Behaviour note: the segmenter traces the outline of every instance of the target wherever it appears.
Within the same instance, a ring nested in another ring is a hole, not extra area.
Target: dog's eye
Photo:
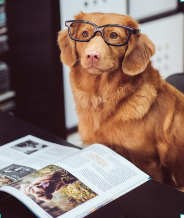
[[[88,31],[84,31],[82,34],[82,35],[84,38],[88,38],[88,34],[89,36]]]
[[[110,36],[111,39],[117,39],[118,37],[117,33],[113,32],[112,32]]]

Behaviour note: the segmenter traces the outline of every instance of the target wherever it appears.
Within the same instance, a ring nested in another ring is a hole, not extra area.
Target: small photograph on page
[[[48,147],[48,145],[44,145],[40,143],[29,140],[27,141],[26,141],[22,143],[17,144],[11,147],[11,148],[23,153],[28,155],[33,153],[34,152],[41,150],[39,149],[44,149],[42,148]]]
[[[88,187],[70,173],[64,169],[58,166],[54,165],[50,165],[25,177],[20,180],[15,182],[11,184],[11,186],[23,192],[34,201],[49,214],[53,217],[59,216],[65,213],[95,197],[98,196],[95,192]]]
[[[6,167],[2,169],[0,169],[0,187],[5,186],[3,185],[8,185],[10,183],[20,179],[25,176],[34,172],[35,172],[35,169],[25,166],[13,164],[11,165]]]

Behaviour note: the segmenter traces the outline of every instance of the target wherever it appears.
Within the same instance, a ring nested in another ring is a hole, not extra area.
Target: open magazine
[[[14,196],[21,201],[39,217],[43,218],[54,217],[64,218],[69,217],[74,218],[83,217],[145,182],[148,180],[149,176],[140,170],[131,163],[107,147],[99,144],[94,144],[81,150],[48,142],[29,135],[0,147],[0,191],[4,191]]]

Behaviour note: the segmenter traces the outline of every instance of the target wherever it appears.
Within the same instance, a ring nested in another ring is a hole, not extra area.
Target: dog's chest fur
[[[135,150],[135,146],[133,146],[137,136],[143,129],[139,124],[139,120],[143,118],[150,108],[150,107],[153,102],[156,95],[156,90],[148,83],[142,83],[144,79],[144,76],[137,76],[137,78],[131,79],[120,70],[112,73],[105,73],[99,76],[90,74],[83,71],[79,71],[72,67],[70,74],[71,85],[76,105],[76,110],[79,117],[79,130],[82,137],[82,140],[85,144],[100,143],[110,146],[116,145],[128,147],[126,148]],[[132,133],[132,129],[135,130],[132,125],[137,125],[136,132]],[[141,146],[142,146],[142,142],[135,142]],[[139,149],[139,145],[135,145]]]

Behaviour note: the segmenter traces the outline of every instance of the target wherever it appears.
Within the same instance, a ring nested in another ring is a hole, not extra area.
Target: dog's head
[[[45,181],[43,182],[38,183],[34,184],[26,185],[21,185],[20,190],[26,194],[28,195],[29,194],[33,195],[35,198],[43,201],[47,201],[48,202],[52,200],[53,196],[53,192],[55,191],[52,186],[50,187],[49,181]]]
[[[135,75],[140,73],[144,71],[149,61],[151,56],[154,54],[155,50],[154,44],[151,42],[145,34],[131,34],[128,43],[124,46],[113,46],[106,43],[102,37],[101,33],[97,32],[95,36],[91,40],[87,42],[83,42],[75,41],[70,38],[67,29],[59,32],[58,42],[61,50],[61,58],[62,62],[71,67],[75,65],[78,59],[80,61],[82,68],[86,68],[89,73],[96,74],[100,74],[104,72],[111,71],[121,68],[126,74],[131,75]],[[133,19],[129,16],[122,15],[116,14],[92,13],[87,14],[82,12],[74,17],[76,20],[80,20],[89,21],[99,26],[110,24],[116,24],[132,28],[137,29],[139,28],[139,24]],[[112,28],[104,33],[108,36],[104,36],[109,39],[107,40],[111,43],[121,44],[121,41],[126,40],[128,33],[126,29],[122,28],[117,31]],[[73,28],[73,34],[77,34],[77,37],[81,39],[85,39],[86,35],[91,31],[88,24],[84,24],[84,23]]]

